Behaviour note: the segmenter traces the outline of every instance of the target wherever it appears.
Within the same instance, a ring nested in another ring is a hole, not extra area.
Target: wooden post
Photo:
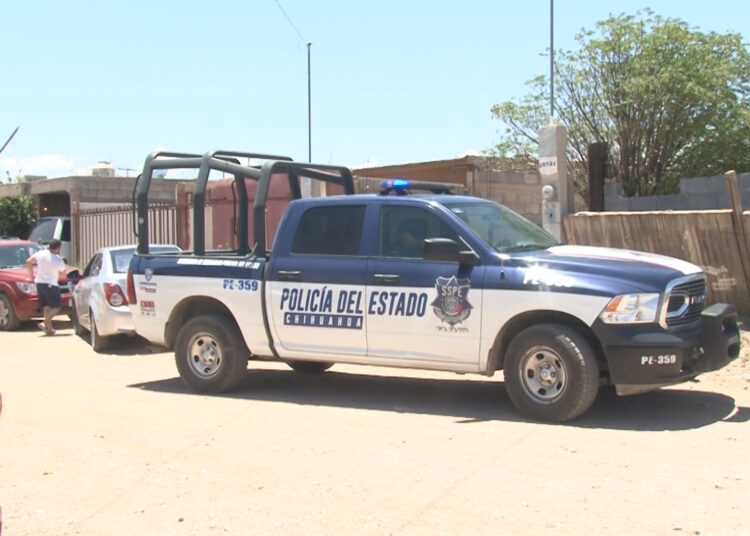
[[[748,245],[743,222],[741,198],[736,171],[732,170],[725,173],[726,181],[732,208],[732,217],[735,237],[738,245],[738,249],[746,283],[746,288],[750,288],[750,257],[748,254]]]
[[[588,164],[588,210],[598,212],[604,211],[604,182],[607,172],[606,167],[608,155],[608,146],[606,142],[589,143],[587,150]]]

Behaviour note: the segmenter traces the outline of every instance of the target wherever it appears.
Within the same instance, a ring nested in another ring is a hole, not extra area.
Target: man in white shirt
[[[48,249],[38,251],[26,260],[26,264],[29,274],[36,284],[40,307],[43,307],[44,315],[44,321],[38,325],[47,335],[54,335],[55,331],[52,325],[52,318],[61,310],[61,295],[58,283],[59,274],[65,270],[65,264],[59,254],[61,246],[60,240],[52,239],[48,245]],[[34,265],[37,265],[37,272],[34,276]]]

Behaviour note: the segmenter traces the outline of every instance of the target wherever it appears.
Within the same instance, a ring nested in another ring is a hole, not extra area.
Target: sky
[[[320,0],[170,1],[40,1],[0,0],[0,21],[3,27],[0,60],[0,145],[20,127],[0,157],[0,182],[23,175],[65,176],[88,173],[98,161],[109,161],[119,175],[137,175],[147,154],[158,149],[199,154],[216,149],[276,154],[307,162],[309,140],[313,162],[357,168],[456,158],[488,149],[498,141],[503,125],[491,116],[492,105],[524,96],[529,79],[549,72],[550,0],[460,0],[381,0],[374,2]],[[578,49],[575,35],[610,16],[649,8],[662,17],[677,18],[702,31],[735,32],[750,42],[750,3],[745,0],[634,0],[554,0],[554,49]],[[308,42],[310,46],[311,132],[308,138]]]

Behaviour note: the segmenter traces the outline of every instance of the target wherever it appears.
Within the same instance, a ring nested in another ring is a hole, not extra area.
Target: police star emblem
[[[449,278],[443,277],[437,277],[436,282],[437,297],[431,304],[434,312],[438,318],[452,326],[465,320],[470,316],[472,306],[468,301],[467,296],[470,289],[470,279],[457,279],[454,275]]]

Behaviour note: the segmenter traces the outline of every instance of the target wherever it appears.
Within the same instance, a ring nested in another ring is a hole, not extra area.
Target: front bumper
[[[610,378],[620,395],[634,394],[690,380],[699,374],[720,369],[739,356],[740,338],[735,307],[727,304],[714,304],[703,311],[699,325],[689,330],[670,332],[655,324],[633,325],[619,325],[605,324],[598,320],[593,327],[602,345],[609,370]]]
[[[35,294],[28,295],[24,294],[20,294],[19,298],[14,303],[15,313],[21,321],[26,321],[31,319],[43,317],[43,312],[39,306],[38,296]],[[72,311],[72,293],[61,293],[61,309],[58,315],[69,315]]]

